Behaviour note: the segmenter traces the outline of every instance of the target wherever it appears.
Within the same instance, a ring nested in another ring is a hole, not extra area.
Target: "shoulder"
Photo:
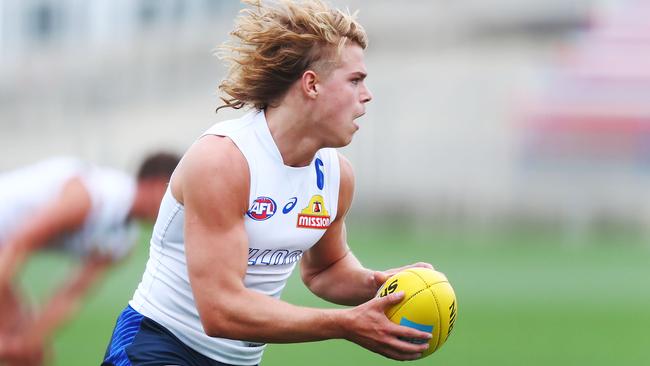
[[[355,179],[353,167],[351,163],[345,156],[340,153],[338,153],[339,164],[340,168],[340,190],[347,189],[354,189],[354,185]]]
[[[354,195],[355,179],[352,165],[346,157],[340,153],[338,153],[339,164],[340,168],[340,176],[338,212],[339,212],[337,216],[345,215],[350,207]]]
[[[259,121],[258,116],[260,112],[252,111],[238,118],[228,120],[216,123],[204,132],[202,136],[208,135],[227,136],[236,135],[243,132],[245,133],[247,129],[254,125],[255,122]]]
[[[206,194],[217,192],[232,194],[243,192],[247,194],[250,178],[248,164],[244,156],[232,140],[227,137],[212,135],[204,135],[192,145],[182,159],[172,178],[172,190],[176,198],[182,203],[189,192],[196,191]]]

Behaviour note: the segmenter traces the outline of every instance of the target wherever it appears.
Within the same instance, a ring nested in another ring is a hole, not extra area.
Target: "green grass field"
[[[595,236],[571,243],[549,232],[533,234],[469,234],[437,233],[413,235],[407,230],[389,230],[350,225],[350,243],[357,256],[370,268],[389,268],[417,261],[428,261],[447,274],[456,291],[459,304],[459,315],[452,335],[443,348],[431,356],[413,364],[460,365],[650,365],[650,244],[638,238]],[[140,280],[147,254],[146,239],[125,265],[113,271],[74,320],[58,332],[55,342],[55,366],[99,365],[116,318]],[[396,363],[344,341],[336,340],[325,342],[268,346],[262,365],[392,365]],[[31,262],[25,273],[26,290],[36,298],[63,274],[68,261],[57,257],[41,256]],[[310,295],[294,273],[282,297],[293,304],[324,307],[331,306]]]

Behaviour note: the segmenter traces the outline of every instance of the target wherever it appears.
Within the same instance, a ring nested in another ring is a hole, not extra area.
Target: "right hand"
[[[346,339],[355,343],[369,350],[395,360],[414,360],[420,358],[423,351],[429,347],[428,342],[431,338],[431,334],[393,323],[385,316],[385,310],[401,301],[404,296],[404,292],[397,292],[384,297],[377,297],[350,310],[348,322]],[[411,339],[416,338],[427,340],[425,344],[412,344],[399,338]]]

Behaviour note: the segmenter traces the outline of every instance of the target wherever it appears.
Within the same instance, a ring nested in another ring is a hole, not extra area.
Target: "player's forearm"
[[[346,337],[347,331],[345,327],[348,311],[340,309],[319,309],[296,306],[268,296],[243,288],[240,292],[220,294],[219,300],[209,304],[199,305],[199,311],[204,329],[209,336],[243,340],[252,342],[273,343],[288,343],[305,342]]]
[[[16,271],[24,261],[27,255],[27,251],[23,246],[19,245],[15,242],[12,241],[5,244],[5,247],[0,252],[0,286],[7,286],[11,283]]]
[[[367,301],[373,297],[377,290],[373,275],[374,272],[363,267],[352,253],[348,252],[346,256],[325,269],[317,273],[307,274],[303,276],[303,280],[310,290],[318,296],[326,300],[337,304],[346,305],[357,305]]]
[[[31,254],[47,244],[49,239],[57,233],[53,228],[47,227],[43,228],[38,225],[27,225],[17,230],[2,246],[2,250],[0,250],[0,284],[6,284],[10,283],[19,271],[21,267]],[[39,220],[42,215],[38,215],[35,220]]]
[[[33,334],[39,335],[44,338],[48,337],[63,323],[70,318],[72,314],[78,310],[81,305],[81,302],[92,286],[103,275],[110,263],[108,259],[104,258],[90,258],[84,263],[83,267],[64,284],[48,302],[34,320],[32,331]]]
[[[45,305],[40,313],[36,316],[29,332],[32,336],[39,337],[42,339],[46,339],[50,337],[54,331],[70,317],[72,313],[78,309],[80,301],[80,296],[71,297],[64,292],[56,295]]]

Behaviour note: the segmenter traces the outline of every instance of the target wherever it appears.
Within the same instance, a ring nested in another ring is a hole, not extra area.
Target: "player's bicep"
[[[196,208],[192,208],[191,199],[186,206],[185,236],[186,254],[189,274],[192,287],[195,291],[204,289],[208,286],[218,286],[224,288],[236,285],[233,281],[240,281],[246,271],[247,245],[246,235],[243,225],[243,221],[239,223],[234,221],[229,224],[216,224],[210,220],[206,220]],[[219,269],[220,276],[216,275],[215,269]]]
[[[247,264],[247,238],[244,226],[244,214],[247,206],[248,188],[248,168],[243,157],[230,141],[215,137],[207,137],[200,140],[188,152],[179,171],[180,188],[182,192],[185,211],[185,224],[184,231],[187,263],[189,279],[201,318],[208,317],[215,313],[211,310],[223,306],[224,294],[233,293],[243,289],[243,280]]]

